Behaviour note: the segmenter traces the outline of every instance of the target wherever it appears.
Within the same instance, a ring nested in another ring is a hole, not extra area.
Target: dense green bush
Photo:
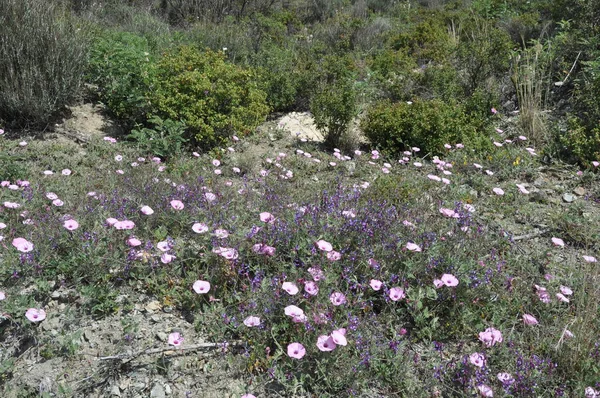
[[[407,31],[399,33],[390,37],[388,45],[391,49],[405,51],[413,57],[420,66],[429,63],[441,63],[446,61],[452,53],[455,45],[448,32],[443,16],[435,14],[434,16],[428,17]]]
[[[108,32],[100,37],[92,47],[88,79],[90,83],[97,85],[100,98],[113,114],[128,125],[132,126],[136,123],[144,123],[149,110],[147,95],[151,90],[155,82],[155,63],[152,58],[147,40],[140,36],[131,33],[121,32]]]
[[[83,29],[65,12],[54,4],[39,0],[1,0],[0,5],[0,119],[22,126],[42,127],[51,121],[51,117],[72,99],[82,84],[82,74],[86,65],[88,41]]]
[[[186,126],[183,122],[170,120],[171,119],[163,120],[158,116],[154,116],[147,121],[153,125],[149,127],[138,126],[138,128],[132,130],[128,137],[137,143],[138,150],[147,153],[165,158],[171,158],[181,153],[188,140],[185,137]]]
[[[164,119],[181,120],[187,125],[187,136],[203,147],[209,147],[221,143],[233,134],[247,134],[264,120],[269,110],[266,100],[266,94],[258,88],[255,74],[250,70],[228,63],[223,52],[203,51],[187,46],[183,46],[164,55],[157,64],[156,85],[149,98],[153,111]]]
[[[398,154],[415,146],[420,148],[424,153],[440,154],[444,152],[444,144],[451,144],[462,143],[472,148],[481,150],[490,147],[491,141],[477,130],[474,122],[465,112],[461,105],[454,103],[446,103],[439,100],[422,101],[393,103],[387,101],[382,101],[373,105],[361,123],[361,127],[365,135],[371,142],[375,146],[391,153]]]
[[[329,85],[326,85],[313,96],[311,103],[311,111],[314,117],[315,124],[317,128],[325,133],[325,144],[330,147],[335,147],[339,146],[342,136],[346,132],[351,121],[356,115],[356,106],[357,94],[350,80],[344,81],[342,80]]]
[[[278,112],[284,112],[293,109],[297,101],[300,79],[298,65],[299,62],[297,54],[292,50],[274,45],[263,48],[257,55],[255,63],[259,73],[259,84],[261,89],[267,93],[267,101],[272,110]]]

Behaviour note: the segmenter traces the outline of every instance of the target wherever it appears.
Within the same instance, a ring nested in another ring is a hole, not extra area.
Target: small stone
[[[569,193],[565,193],[563,196],[563,201],[570,203],[574,201],[575,200],[575,196],[573,194]]]
[[[167,334],[163,332],[157,332],[156,335],[156,337],[159,341],[166,342],[168,338]]]
[[[119,386],[115,385],[114,384],[111,388],[110,392],[111,396],[115,396],[120,397],[121,395],[120,389]]]
[[[152,315],[150,318],[152,322],[157,323],[161,321],[162,317],[159,315]]]
[[[161,309],[161,306],[159,301],[152,301],[145,305],[145,310],[149,312],[153,312],[157,311]]]
[[[51,298],[54,300],[58,300],[61,296],[60,292],[58,290],[51,292]]]
[[[165,394],[167,395],[171,395],[172,391],[171,387],[169,386],[171,385],[165,384],[164,388],[165,390]]]
[[[163,387],[160,383],[156,383],[152,389],[150,395],[151,398],[165,398],[166,396],[165,391]]]
[[[171,306],[164,306],[163,308],[163,312],[167,313],[171,313],[173,311],[173,307]]]
[[[578,187],[574,189],[574,193],[580,196],[586,195],[585,194],[586,192],[584,188],[582,187]]]

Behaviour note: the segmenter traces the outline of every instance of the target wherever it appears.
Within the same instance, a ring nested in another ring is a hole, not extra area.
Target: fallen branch
[[[526,240],[527,239],[535,238],[535,237],[543,235],[549,231],[549,229],[544,229],[546,230],[541,230],[537,232],[532,233],[523,235],[520,235],[512,237],[512,241]]]
[[[194,351],[204,349],[215,349],[220,348],[225,349],[231,347],[236,347],[242,345],[242,343],[238,341],[233,342],[221,343],[201,343],[193,345],[175,348],[173,347],[167,347],[148,349],[129,354],[122,353],[117,355],[100,357],[96,358],[97,361],[116,360],[120,360],[124,362],[128,362],[138,357],[146,355],[150,355],[169,352],[173,354],[181,353],[185,351]]]

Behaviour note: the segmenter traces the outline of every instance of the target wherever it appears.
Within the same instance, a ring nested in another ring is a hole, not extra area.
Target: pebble
[[[153,387],[151,391],[150,396],[152,398],[164,398],[166,397],[165,390],[161,384],[160,383],[156,383]]]
[[[115,396],[120,397],[121,395],[120,389],[119,386],[115,385],[114,384],[111,388],[110,393],[111,396]]]
[[[575,200],[575,196],[573,194],[569,193],[565,193],[563,196],[563,201],[570,203],[574,201]]]
[[[586,192],[584,188],[582,187],[578,187],[574,189],[574,193],[580,196],[586,195],[585,194]]]

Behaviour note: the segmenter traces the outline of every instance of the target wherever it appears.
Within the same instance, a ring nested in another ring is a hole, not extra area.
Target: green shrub
[[[188,140],[184,137],[186,128],[185,123],[168,119],[163,121],[160,117],[154,116],[147,121],[152,124],[153,128],[146,128],[141,126],[131,131],[128,138],[135,140],[140,151],[159,156],[163,158],[170,158],[176,155],[180,154],[185,144]]]
[[[68,14],[64,12],[53,3],[39,0],[1,0],[0,8],[0,118],[21,126],[42,127],[51,122],[51,117],[72,99],[82,84],[82,74],[86,65],[88,41],[84,29],[76,24]]]
[[[300,78],[297,66],[298,60],[294,51],[273,45],[264,48],[257,54],[255,64],[259,73],[259,84],[261,89],[267,93],[267,102],[272,110],[278,112],[283,112],[291,110],[297,102],[297,98]]]
[[[98,86],[98,91],[100,98],[112,113],[127,124],[132,126],[137,123],[145,123],[148,110],[147,94],[153,86],[155,77],[155,63],[152,59],[147,40],[140,36],[125,32],[109,32],[99,38],[92,49],[88,77],[89,82]]]
[[[417,101],[411,104],[403,102],[397,103],[392,103],[388,101],[381,101],[370,108],[366,116],[361,123],[362,130],[373,145],[384,150],[397,154],[414,146],[419,147],[424,153],[441,154],[444,150],[444,144],[462,143],[478,150],[490,148],[490,140],[486,137],[479,133],[470,117],[466,114],[463,107],[454,103],[447,103],[437,100]]]
[[[408,31],[397,34],[390,38],[388,46],[395,50],[404,50],[416,60],[420,66],[429,63],[443,63],[449,58],[453,51],[454,47],[454,43],[448,33],[445,22],[440,16],[435,15],[427,18]]]
[[[411,97],[418,75],[418,66],[415,59],[410,56],[405,50],[398,50],[386,49],[376,54],[368,60],[368,66],[373,71],[374,77],[378,84],[383,95],[393,100],[407,100]]]
[[[345,81],[342,80],[329,85],[326,85],[313,96],[311,103],[311,111],[314,117],[315,124],[318,129],[325,132],[325,144],[330,147],[335,147],[339,145],[342,136],[347,130],[350,123],[356,115],[356,91],[353,86],[353,82],[349,80]]]
[[[507,74],[510,68],[510,58],[513,46],[509,35],[504,31],[495,27],[487,21],[476,17],[465,20],[461,29],[459,45],[457,47],[456,57],[457,67],[464,76],[463,85],[468,96],[479,88],[484,87],[490,79],[498,80]]]
[[[586,127],[583,123],[581,119],[573,116],[568,119],[568,128],[567,132],[559,137],[559,141],[564,149],[563,155],[566,155],[569,161],[579,162],[589,166],[591,161],[596,161],[600,160],[600,127]]]
[[[269,110],[266,100],[266,94],[257,87],[256,79],[253,71],[226,62],[224,52],[200,51],[190,46],[184,46],[165,54],[157,64],[156,87],[149,97],[153,109],[157,115],[164,119],[180,120],[186,124],[188,137],[205,148],[219,144],[235,133],[247,134],[264,120]]]

